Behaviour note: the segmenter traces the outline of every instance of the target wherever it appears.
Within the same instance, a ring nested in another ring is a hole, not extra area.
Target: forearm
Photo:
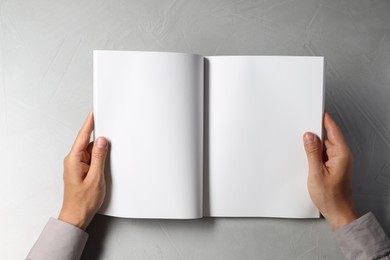
[[[65,260],[72,260],[80,258],[89,235],[84,231],[68,223],[52,218],[50,218],[38,239],[26,258],[28,260],[44,260],[48,259]]]
[[[361,260],[372,259],[390,259],[390,241],[389,239],[373,214],[370,212],[348,224],[341,227],[334,232],[336,238],[340,246],[342,251],[347,259]]]

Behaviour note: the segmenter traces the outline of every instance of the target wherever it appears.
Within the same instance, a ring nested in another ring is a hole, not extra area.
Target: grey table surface
[[[92,49],[144,50],[186,52],[208,55],[323,55],[327,61],[326,78],[326,109],[340,125],[354,154],[353,198],[360,214],[373,211],[386,231],[390,233],[390,3],[384,0],[336,0],[186,1],[64,0],[0,0],[0,253],[2,259],[23,259],[36,239],[50,216],[56,217],[62,204],[62,162],[87,114],[92,108]],[[250,218],[207,218],[187,221],[169,220],[136,220],[96,216],[88,230],[90,237],[81,259],[344,259],[326,220],[305,220]]]

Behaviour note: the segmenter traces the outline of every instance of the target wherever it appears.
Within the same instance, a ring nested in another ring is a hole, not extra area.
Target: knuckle
[[[307,151],[309,155],[318,154],[318,153],[322,153],[321,148],[322,147],[317,146],[313,146],[315,145],[308,147]]]
[[[65,165],[69,164],[70,159],[70,155],[69,154],[65,156],[63,162],[64,166]]]
[[[101,152],[94,152],[92,155],[94,159],[96,159],[100,160],[104,159],[105,155],[105,153]]]

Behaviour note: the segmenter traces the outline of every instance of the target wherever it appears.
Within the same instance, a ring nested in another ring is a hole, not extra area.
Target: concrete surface
[[[390,234],[390,4],[388,0],[331,0],[191,1],[59,0],[0,0],[0,251],[3,259],[22,259],[27,253],[50,216],[57,217],[62,201],[62,161],[86,115],[92,108],[92,49],[103,49],[174,51],[212,55],[235,54],[280,55],[324,55],[327,62],[326,79],[326,108],[340,125],[354,154],[353,193],[359,213],[373,211]],[[118,219],[98,215],[89,228],[90,237],[82,259],[344,259],[327,223],[321,220],[245,219],[208,218],[188,221]]]

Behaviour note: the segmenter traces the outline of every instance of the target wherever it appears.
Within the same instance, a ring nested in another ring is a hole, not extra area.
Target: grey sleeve
[[[80,258],[89,235],[84,231],[68,223],[58,220],[54,218],[50,218],[39,237],[26,258],[28,260],[44,260],[48,259],[65,260],[72,260]]]
[[[390,259],[390,243],[389,239],[373,214],[370,212],[358,219],[342,227],[335,231],[335,236],[340,246],[342,251],[347,259],[352,259],[356,260],[365,259],[363,260],[372,259]]]

